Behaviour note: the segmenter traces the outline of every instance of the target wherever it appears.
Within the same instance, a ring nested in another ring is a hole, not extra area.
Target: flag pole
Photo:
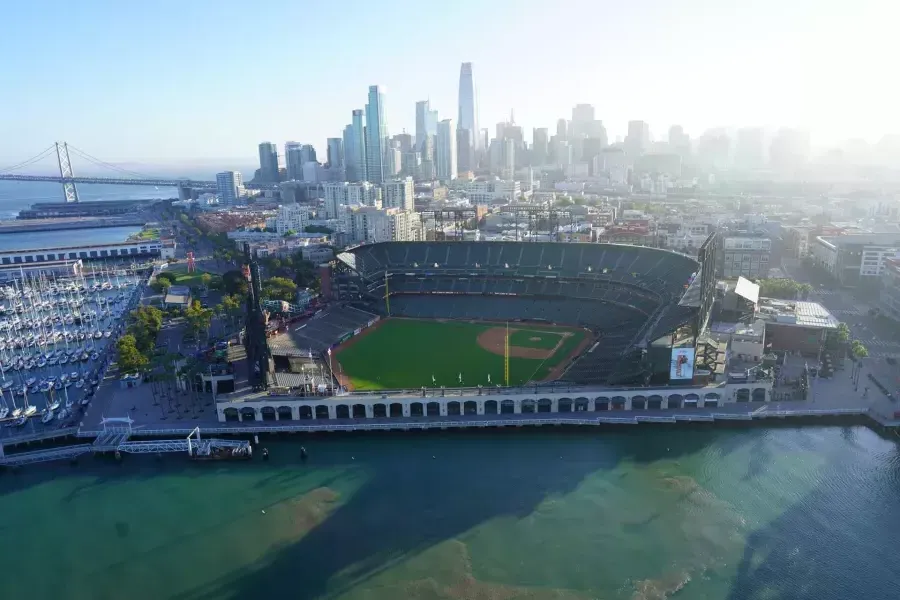
[[[389,289],[388,284],[388,275],[386,270],[385,272],[384,278],[385,288],[385,303],[387,316],[390,316]]]

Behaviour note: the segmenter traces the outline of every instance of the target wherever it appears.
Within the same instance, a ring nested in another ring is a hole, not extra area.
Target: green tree
[[[157,275],[157,281],[162,281],[164,280],[169,281],[170,285],[175,283],[177,279],[177,274],[167,271],[163,271]]]
[[[147,367],[149,360],[137,347],[137,341],[134,336],[130,334],[125,334],[117,342],[118,363],[121,374],[139,373]]]
[[[212,283],[212,278],[211,274],[207,273],[203,273],[200,278],[200,280],[203,286],[208,289],[210,286],[211,281]]]
[[[282,277],[271,277],[263,282],[262,287],[263,296],[268,299],[275,300],[281,300],[289,302],[293,302],[296,297],[297,285],[289,279]]]
[[[249,283],[240,270],[230,270],[225,273],[222,278],[222,283],[223,289],[227,294],[232,295],[245,296],[249,290]]]
[[[838,340],[843,343],[846,343],[849,339],[850,334],[850,330],[847,324],[842,322],[838,324],[837,330]]]
[[[243,316],[244,312],[244,308],[242,303],[238,296],[230,295],[224,297],[221,305],[225,315],[233,325],[236,323],[239,318]]]
[[[864,358],[868,356],[868,351],[866,347],[858,340],[854,340],[851,345],[851,352],[854,357],[859,358]]]
[[[208,334],[211,324],[213,313],[212,309],[203,308],[200,302],[195,300],[184,312],[185,319],[187,322],[189,332],[199,339],[201,333],[205,332]]]

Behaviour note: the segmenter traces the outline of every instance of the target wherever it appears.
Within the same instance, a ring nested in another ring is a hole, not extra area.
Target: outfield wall
[[[550,391],[525,388],[498,390],[487,388],[437,389],[379,394],[359,393],[336,396],[301,397],[260,395],[242,400],[222,401],[217,404],[217,416],[220,423],[232,420],[245,421],[324,420],[451,416],[458,415],[523,414],[657,410],[665,410],[720,407],[725,405],[752,401],[767,402],[771,400],[772,381],[761,381],[748,384],[725,384],[715,387],[616,389],[573,386]]]

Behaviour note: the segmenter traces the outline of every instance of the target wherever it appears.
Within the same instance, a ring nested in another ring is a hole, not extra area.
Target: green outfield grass
[[[391,319],[338,352],[336,357],[355,390],[368,390],[429,387],[435,386],[460,387],[458,375],[462,373],[464,386],[487,385],[489,373],[492,385],[502,384],[504,376],[504,358],[481,348],[477,342],[478,334],[497,325],[449,321],[450,322]],[[541,380],[576,348],[586,334],[580,330],[572,330],[574,335],[567,337],[559,351],[545,361],[536,359],[510,358],[510,385],[518,385],[533,380]],[[549,349],[556,345],[560,335],[537,329],[524,333],[524,342],[516,345]],[[529,337],[553,338],[553,344],[540,346],[528,341]]]
[[[509,340],[510,345],[528,348],[533,348],[549,350],[555,347],[560,341],[563,335],[559,332],[535,329],[520,329],[510,333]]]

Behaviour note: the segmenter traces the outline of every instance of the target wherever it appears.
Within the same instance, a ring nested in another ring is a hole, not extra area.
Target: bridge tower
[[[55,147],[58,159],[59,168],[65,200],[68,203],[75,203],[79,202],[77,187],[73,179],[74,174],[69,155],[67,143],[56,142]]]

